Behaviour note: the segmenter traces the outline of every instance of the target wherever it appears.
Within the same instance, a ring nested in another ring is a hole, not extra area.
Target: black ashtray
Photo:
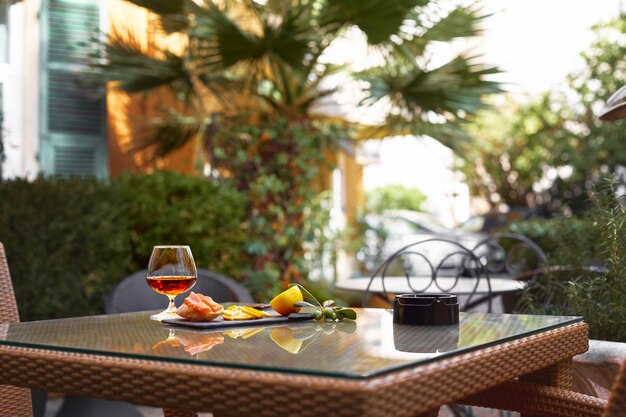
[[[393,306],[393,322],[400,324],[425,325],[450,325],[459,323],[459,306],[457,296],[449,294],[431,295],[410,294],[396,295]]]

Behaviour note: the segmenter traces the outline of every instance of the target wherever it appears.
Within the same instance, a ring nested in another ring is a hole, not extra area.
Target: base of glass
[[[167,319],[181,319],[183,318],[174,312],[167,309],[159,313],[151,315],[150,318],[151,320],[160,321]]]

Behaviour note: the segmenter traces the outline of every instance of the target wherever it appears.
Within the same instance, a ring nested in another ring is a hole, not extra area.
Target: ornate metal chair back
[[[490,236],[481,241],[471,249],[479,257],[492,278],[496,276],[503,278],[515,279],[520,281],[531,282],[546,272],[546,256],[542,249],[533,241],[522,235],[511,233],[498,233]],[[518,311],[521,300],[521,292],[506,293],[501,296],[503,309],[507,313]],[[476,300],[478,304],[482,300]]]
[[[522,235],[511,233],[498,233],[489,236],[475,245],[471,250],[479,257],[485,265],[488,271],[492,274],[506,274],[512,277],[515,277],[526,272],[540,269],[546,264],[546,256],[542,249],[533,241]]]
[[[383,261],[372,273],[365,292],[361,302],[362,306],[366,306],[372,293],[372,284],[379,276],[382,286],[382,292],[377,291],[376,295],[390,304],[394,301],[385,284],[385,279],[392,274],[402,276],[406,281],[408,287],[412,293],[450,293],[456,287],[460,280],[471,280],[473,290],[463,304],[460,310],[466,310],[466,306],[472,302],[481,280],[485,281],[487,287],[490,291],[489,273],[481,259],[472,251],[458,242],[445,238],[432,238],[409,244],[399,249]],[[440,278],[445,276],[447,278],[444,284]]]

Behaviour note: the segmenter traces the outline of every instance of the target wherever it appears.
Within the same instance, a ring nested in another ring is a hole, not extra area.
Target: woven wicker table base
[[[191,411],[182,411],[169,409],[165,409],[163,410],[164,414],[164,417],[196,417],[199,415],[195,412]]]
[[[217,417],[240,417],[244,415],[259,417],[291,416],[312,417],[330,413],[337,417],[372,417],[376,416],[411,417],[436,410],[443,404],[454,402],[521,376],[561,363],[588,349],[588,326],[580,322],[535,335],[400,371],[361,380],[333,378],[175,363],[4,346],[0,346],[0,383],[117,400],[181,411],[210,411]],[[168,411],[168,416],[191,416],[195,414]]]

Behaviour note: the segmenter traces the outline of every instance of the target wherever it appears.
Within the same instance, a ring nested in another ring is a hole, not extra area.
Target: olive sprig
[[[297,286],[303,294],[304,301],[299,301],[294,303],[294,306],[299,307],[312,308],[313,311],[301,313],[293,313],[288,316],[292,318],[305,318],[310,317],[319,321],[323,320],[326,322],[334,322],[346,319],[355,320],[357,316],[356,312],[349,308],[337,306],[334,305],[334,300],[326,300],[320,303],[315,296],[314,296],[300,284],[294,283],[289,286]]]

